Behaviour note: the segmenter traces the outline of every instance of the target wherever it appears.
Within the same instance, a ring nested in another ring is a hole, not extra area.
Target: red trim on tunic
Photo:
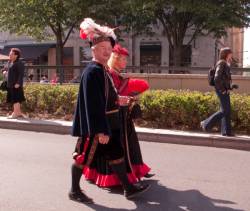
[[[85,154],[90,141],[89,137],[88,136],[85,140],[84,147],[82,154],[77,156],[75,160],[75,163],[79,165],[82,165],[85,159]]]
[[[134,165],[132,164],[133,169],[133,173],[135,174],[137,178],[141,178],[145,176],[147,174],[148,174],[151,169],[150,167],[149,167],[144,163],[140,165]]]
[[[93,182],[97,185],[101,187],[108,187],[121,185],[120,181],[116,175],[114,174],[107,175],[101,174],[96,171],[96,169],[91,169],[87,166],[86,165],[83,169],[83,174],[87,180],[89,180]],[[129,173],[127,174],[128,178],[131,183],[135,183],[139,181],[137,180],[147,174],[150,170],[150,168],[145,164],[141,164],[143,165],[133,165],[133,173]]]

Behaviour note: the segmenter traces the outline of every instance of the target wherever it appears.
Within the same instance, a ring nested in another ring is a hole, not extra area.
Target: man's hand
[[[107,144],[109,141],[109,136],[102,134],[104,133],[100,133],[96,135],[100,144]]]
[[[19,84],[15,84],[14,86],[16,89],[20,87],[20,85]]]

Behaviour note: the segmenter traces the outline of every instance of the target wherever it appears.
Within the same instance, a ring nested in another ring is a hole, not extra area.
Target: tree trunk
[[[178,46],[180,45],[176,46],[173,46],[173,50],[172,54],[173,58],[172,57],[173,61],[173,66],[176,67],[180,67],[182,62],[182,46]]]
[[[56,44],[56,65],[58,66],[57,69],[57,74],[59,74],[60,83],[61,85],[64,81],[64,72],[62,67],[61,67],[63,64],[63,43],[61,33],[58,33],[56,36],[57,41]]]

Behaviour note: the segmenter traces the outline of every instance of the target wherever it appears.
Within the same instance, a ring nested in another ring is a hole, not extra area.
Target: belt
[[[115,110],[106,111],[106,114],[111,114],[119,112],[119,109],[115,109]]]

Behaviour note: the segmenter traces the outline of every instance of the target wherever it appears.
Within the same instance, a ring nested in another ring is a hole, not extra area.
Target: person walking
[[[14,118],[23,117],[23,115],[21,111],[21,103],[25,100],[23,86],[24,68],[24,64],[20,59],[21,53],[20,49],[16,48],[12,48],[10,51],[9,56],[9,62],[7,63],[6,68],[3,74],[7,76],[7,103],[9,103],[13,104],[13,111],[11,115],[7,117],[9,118]]]
[[[107,63],[112,51],[116,37],[113,30],[105,26],[101,26],[97,24],[90,18],[86,18],[81,24],[80,36],[84,39],[89,39],[93,58],[92,62],[84,69],[81,79],[77,103],[73,122],[72,135],[79,137],[73,157],[75,161],[72,166],[71,170],[72,182],[71,189],[68,197],[72,200],[90,204],[94,201],[81,191],[79,183],[85,166],[92,168],[92,165],[96,163],[95,161],[103,157],[106,159],[120,181],[124,189],[124,194],[126,198],[130,199],[147,190],[150,185],[132,185],[129,180],[126,174],[126,168],[124,160],[124,151],[121,144],[120,138],[121,136],[120,131],[121,129],[119,115],[119,106],[129,102],[129,98],[119,98],[111,77],[108,72]]]
[[[121,75],[121,71],[126,68],[128,53],[127,49],[123,48],[117,43],[113,48],[111,56],[108,62],[109,70],[109,74],[111,75],[113,82],[119,96],[126,96],[130,99],[130,103],[128,105],[120,106],[120,118],[122,127],[121,138],[122,145],[125,153],[124,156],[126,165],[127,175],[131,183],[137,183],[143,177],[149,178],[153,176],[153,174],[149,174],[150,168],[143,161],[140,147],[138,138],[134,126],[133,119],[138,118],[137,116],[139,112],[135,115],[135,111],[139,106],[136,102],[135,98],[141,93],[147,90],[149,86],[147,82],[143,80],[126,78]],[[105,188],[110,188],[121,185],[119,180],[116,176],[111,167],[107,163],[108,161],[104,158],[97,160],[95,164],[93,164],[91,168],[85,167],[83,172],[85,179],[90,181],[100,187]]]
[[[116,43],[110,58],[108,62],[109,70],[119,95],[122,96],[129,96],[132,102],[127,106],[123,106],[121,110],[121,114],[124,122],[123,127],[123,139],[126,153],[127,157],[131,166],[130,167],[138,179],[144,177],[149,178],[155,175],[149,173],[150,169],[143,161],[140,147],[133,120],[137,118],[141,115],[141,110],[136,100],[138,96],[149,88],[148,84],[145,80],[129,78],[122,75],[122,71],[126,68],[127,64],[127,60],[129,53],[127,49]]]
[[[238,88],[238,85],[232,83],[230,65],[232,61],[232,51],[230,48],[226,47],[220,50],[219,56],[219,60],[215,66],[215,72],[214,81],[216,96],[217,94],[220,104],[220,110],[215,113],[200,123],[201,127],[204,131],[208,131],[212,129],[215,124],[221,121],[221,132],[222,136],[235,136],[232,132],[231,121],[231,114],[230,95],[230,91]]]

